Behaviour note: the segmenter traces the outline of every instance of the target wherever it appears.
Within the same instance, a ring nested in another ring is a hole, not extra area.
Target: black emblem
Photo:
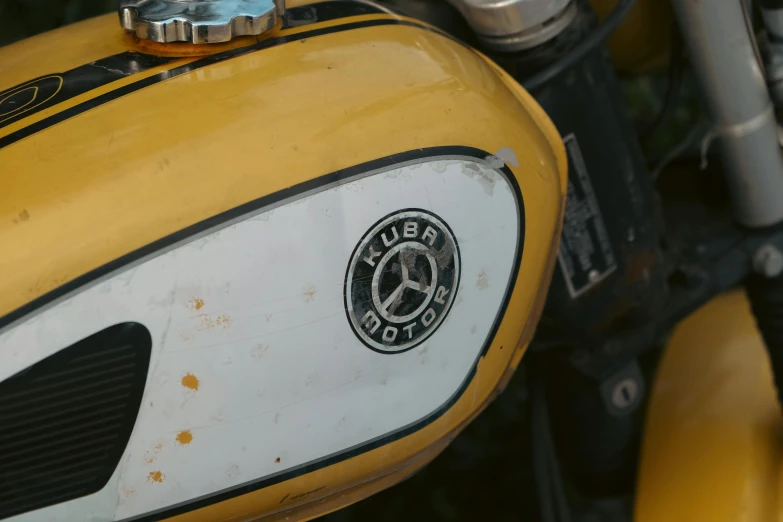
[[[458,288],[460,271],[459,252],[455,237],[443,220],[428,211],[417,209],[406,209],[394,213],[382,219],[365,234],[352,255],[347,272],[344,292],[346,309],[351,327],[363,343],[373,350],[384,353],[399,353],[410,349],[423,342],[432,335],[448,314]]]

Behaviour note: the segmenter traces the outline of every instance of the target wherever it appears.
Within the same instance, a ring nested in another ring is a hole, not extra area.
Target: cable
[[[537,88],[564,72],[581,60],[591,51],[609,37],[612,32],[616,29],[634,5],[636,0],[619,0],[616,6],[600,25],[583,40],[560,58],[521,83],[528,92]]]
[[[684,138],[680,142],[667,152],[664,155],[651,170],[651,175],[653,180],[657,179],[661,173],[666,167],[683,154],[695,143],[700,140],[709,133],[709,128],[701,117],[699,120],[695,122]],[[702,161],[704,161],[704,153],[702,150]]]
[[[679,95],[684,74],[685,62],[683,50],[683,41],[675,26],[673,29],[671,48],[671,55],[669,67],[669,82],[663,105],[657,116],[640,134],[640,141],[645,141],[668,120],[676,107],[679,100]]]
[[[540,511],[540,517],[543,522],[571,522],[571,516],[566,496],[562,477],[551,432],[549,416],[546,400],[546,382],[543,375],[544,365],[536,365],[536,373],[532,376],[531,410],[531,420],[533,461]]]

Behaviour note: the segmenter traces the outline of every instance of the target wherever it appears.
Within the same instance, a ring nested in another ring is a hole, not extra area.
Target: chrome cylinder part
[[[571,0],[449,0],[462,14],[483,44],[494,51],[512,52],[527,49],[543,43],[556,36],[572,22],[577,13],[575,2]]]
[[[771,225],[783,220],[783,159],[778,142],[775,118],[766,85],[744,17],[741,3],[736,0],[717,0],[711,3],[700,0],[671,0],[713,125],[713,131],[719,138],[723,162],[731,194],[735,218],[744,225],[754,227]]]

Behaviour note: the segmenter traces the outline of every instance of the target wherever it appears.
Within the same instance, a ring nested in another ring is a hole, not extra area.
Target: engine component
[[[569,165],[569,177],[565,217],[558,258],[559,269],[553,279],[538,336],[539,342],[553,346],[579,347],[589,362],[592,350],[619,331],[651,323],[668,299],[667,270],[660,248],[662,222],[652,181],[633,127],[624,112],[619,82],[601,44],[632,6],[632,0],[624,0],[600,26],[593,12],[583,3],[572,23],[552,40],[522,52],[489,54],[527,88],[552,118],[565,142]],[[634,474],[633,457],[638,435],[640,415],[638,409],[644,393],[644,381],[632,356],[618,367],[607,365],[598,372],[578,360],[556,360],[538,369],[549,373],[547,394],[553,419],[552,428],[564,468],[582,493],[598,496],[624,493]],[[627,359],[623,354],[615,353],[613,359]]]
[[[577,13],[576,4],[571,0],[515,0],[504,2],[489,0],[448,0],[460,10],[484,47],[497,51],[509,52],[532,48],[554,38],[572,23]]]
[[[378,0],[376,4],[388,7],[393,11],[408,17],[423,21],[442,30],[452,36],[472,45],[476,44],[476,37],[465,19],[452,2],[445,0]]]
[[[644,324],[664,305],[667,295],[666,275],[660,251],[661,218],[655,200],[653,185],[632,125],[625,115],[619,82],[600,45],[591,49],[583,59],[555,74],[531,91],[550,116],[564,139],[569,160],[568,198],[559,255],[559,269],[553,280],[540,332],[541,338],[554,343],[583,345],[617,330]],[[551,42],[522,53],[490,55],[523,84],[580,47],[585,38],[596,33],[594,16],[586,7],[568,29]],[[619,5],[626,9],[629,3]]]

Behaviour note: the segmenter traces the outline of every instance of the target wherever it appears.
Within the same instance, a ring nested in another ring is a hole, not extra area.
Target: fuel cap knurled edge
[[[195,44],[226,42],[237,36],[258,35],[274,28],[284,13],[285,0],[120,0],[119,12],[120,22],[123,28],[134,33],[140,38],[162,43],[175,42],[187,42]]]

